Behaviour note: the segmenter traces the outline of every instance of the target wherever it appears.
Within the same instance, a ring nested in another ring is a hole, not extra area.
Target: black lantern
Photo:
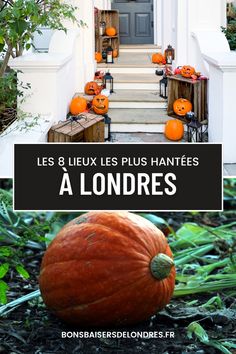
[[[107,56],[107,53],[105,49],[102,51],[102,59],[105,60],[106,60]]]
[[[199,142],[203,142],[203,127],[201,123],[196,119],[194,113],[192,112],[188,112],[186,116],[187,119],[191,118],[190,122],[188,123],[187,124],[187,138],[188,142],[192,142],[196,143]]]
[[[106,50],[106,63],[109,64],[113,64],[114,62],[113,52],[113,48],[110,46],[108,46]]]
[[[112,76],[109,71],[104,75],[103,80],[103,82],[104,88],[109,90],[110,93],[113,93],[114,91],[114,80]]]
[[[164,75],[162,79],[160,81],[160,97],[163,97],[161,98],[167,99],[168,95],[167,97],[167,90],[168,80],[166,75]]]
[[[103,117],[104,117],[105,129],[105,141],[110,141],[111,137],[111,128],[110,130],[111,124],[111,118],[106,114],[104,114]]]
[[[175,52],[174,48],[170,45],[168,45],[167,49],[165,51],[165,56],[166,64],[172,65],[172,63],[175,58]]]

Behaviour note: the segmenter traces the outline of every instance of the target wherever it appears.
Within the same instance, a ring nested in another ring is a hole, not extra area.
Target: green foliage
[[[4,53],[4,58],[0,72],[0,78],[6,70],[10,56],[15,57],[22,55],[23,50],[31,48],[34,33],[36,32],[40,33],[40,27],[43,26],[58,30],[65,30],[63,23],[64,18],[79,23],[76,19],[74,15],[76,8],[59,0],[1,0],[0,5],[3,5],[0,10],[0,52]]]
[[[25,99],[24,98],[24,90],[29,89],[31,85],[27,84],[25,85],[17,79],[17,74],[15,71],[11,70],[3,76],[0,81],[0,114],[7,108],[16,108],[16,106],[17,98],[21,100]]]
[[[225,34],[230,46],[231,50],[236,50],[236,20],[231,20],[225,29],[225,27],[222,27],[222,30],[224,34]]]
[[[198,323],[197,322],[194,322],[190,323],[187,329],[187,335],[189,338],[193,338],[193,335],[202,343],[208,346],[213,347],[217,349],[221,352],[225,354],[231,354],[231,353],[227,348],[235,347],[233,343],[223,342],[218,341],[213,339],[210,339],[207,333],[203,327]]]

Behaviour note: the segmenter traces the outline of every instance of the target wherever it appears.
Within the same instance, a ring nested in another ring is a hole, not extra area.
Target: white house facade
[[[236,96],[235,84],[236,80],[236,53],[231,51],[224,35],[221,31],[221,26],[226,26],[226,0],[136,0],[141,3],[151,2],[152,9],[153,37],[153,42],[148,44],[157,45],[162,52],[170,43],[175,49],[176,53],[175,66],[192,65],[209,78],[209,141],[214,142],[224,142],[224,161],[228,163],[236,163],[236,141],[233,136],[235,128],[234,111]],[[82,92],[86,82],[93,80],[96,64],[94,57],[95,45],[94,7],[107,10],[116,7],[116,3],[121,8],[127,6],[127,1],[93,0],[72,0],[70,1],[79,8],[77,16],[88,25],[84,28],[79,28],[71,23],[67,23],[68,31],[67,35],[59,32],[54,33],[51,39],[48,53],[27,53],[21,57],[11,60],[10,66],[21,71],[20,77],[23,81],[31,83],[32,94],[23,105],[23,110],[46,117],[50,124],[65,119],[71,97],[76,92]],[[41,130],[38,140],[44,140]]]

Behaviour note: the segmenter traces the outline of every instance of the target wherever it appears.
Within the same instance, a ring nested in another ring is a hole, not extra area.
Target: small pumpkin
[[[173,293],[175,284],[175,269],[170,248],[166,238],[160,230],[149,221],[138,215],[124,211],[117,212],[101,211],[99,212],[91,212],[84,214],[65,225],[51,243],[45,253],[42,261],[39,279],[40,290],[45,303],[54,315],[71,324],[85,327],[112,326],[122,326],[137,323],[147,319],[166,306],[169,302]]]
[[[116,58],[118,57],[118,51],[119,50],[115,49],[113,51],[113,57]]]
[[[178,119],[172,119],[168,121],[167,122],[165,126],[165,135],[167,139],[174,141],[178,141],[182,139],[184,134],[184,127],[182,122]]]
[[[106,27],[106,32],[107,36],[110,36],[111,37],[116,35],[117,33],[116,28],[114,27],[108,27],[107,29]]]
[[[195,68],[192,67],[188,65],[186,65],[182,67],[181,70],[181,75],[186,78],[191,78],[191,76],[195,74]]]
[[[177,114],[179,116],[185,116],[188,112],[192,111],[192,104],[189,100],[182,98],[180,98],[176,100],[173,105],[173,109],[176,115]]]
[[[85,85],[85,93],[88,95],[96,95],[101,92],[100,91],[99,87],[97,83],[93,81],[89,82]]]
[[[79,96],[72,99],[70,105],[70,113],[73,115],[77,115],[85,111],[86,111],[87,107],[87,102],[85,98]]]
[[[152,63],[157,64],[162,64],[166,61],[165,60],[164,56],[160,53],[154,53],[152,56]]]
[[[95,113],[100,115],[105,114],[108,112],[109,106],[109,101],[107,97],[107,96],[99,94],[95,96],[92,102],[92,106]]]
[[[102,54],[99,52],[95,52],[95,59],[97,62],[98,63],[102,62],[103,58],[102,59]]]

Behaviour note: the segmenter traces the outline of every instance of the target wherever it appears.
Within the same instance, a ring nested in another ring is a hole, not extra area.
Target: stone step
[[[167,107],[167,101],[159,97],[159,93],[155,90],[116,90],[109,98],[110,104],[110,108],[133,108],[140,109],[144,108],[148,109],[163,108],[163,109]]]
[[[112,124],[164,124],[171,118],[167,116],[167,114],[166,110],[162,109],[149,109],[151,110],[143,109],[109,109],[109,116],[112,120]]]
[[[152,63],[152,53],[134,53],[136,54],[128,53],[121,53],[119,57],[118,58],[114,60],[114,64],[109,64],[103,63],[97,64],[97,69],[99,70],[108,71],[108,70],[112,73],[143,73],[141,74],[155,73],[156,68],[160,67],[164,67]]]
[[[133,74],[128,73],[126,74],[113,74],[114,82],[114,88],[115,90],[119,89],[136,90],[155,90],[159,91],[159,82],[161,78],[161,77],[154,74],[139,74],[141,73]]]
[[[128,133],[134,133],[138,132],[149,133],[164,133],[165,123],[171,118],[167,116],[166,109],[126,109],[122,109],[109,109],[109,115],[111,118],[111,132]]]
[[[97,70],[100,70],[105,72],[109,71],[112,75],[115,74],[154,74],[156,70],[157,69],[161,69],[162,67],[163,66],[151,65],[142,65],[144,66],[138,65],[114,65],[111,64],[107,65],[103,63],[97,65]]]
[[[148,44],[141,45],[143,44],[140,44],[136,45],[120,45],[120,52],[123,53],[151,53],[160,52],[161,50],[161,46],[158,46],[153,44],[147,45]]]

